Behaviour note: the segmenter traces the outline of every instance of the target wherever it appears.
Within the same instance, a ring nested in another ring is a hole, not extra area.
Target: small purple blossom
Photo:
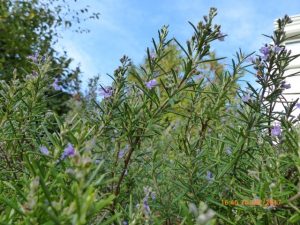
[[[189,209],[189,212],[195,215],[196,217],[198,214],[198,210],[197,206],[193,203],[189,203],[188,205]]]
[[[270,52],[270,48],[266,45],[262,47],[261,47],[259,51],[263,54],[262,58],[263,60],[267,60],[269,56]]]
[[[123,158],[126,152],[124,151],[126,150],[120,150],[118,156],[119,159]]]
[[[149,199],[149,195],[153,201],[154,200],[156,199],[156,194],[154,191],[153,192],[151,187],[144,187],[144,191],[145,195],[144,200],[148,200]]]
[[[100,95],[104,97],[104,98],[108,98],[112,96],[113,92],[113,88],[110,86],[106,87],[101,87],[100,91]]]
[[[146,86],[148,89],[152,89],[154,87],[158,84],[156,80],[157,79],[153,79],[151,80],[147,82],[146,81]]]
[[[52,82],[52,87],[57,91],[62,90],[62,87],[57,83],[59,82],[57,78],[56,77],[53,83]]]
[[[226,35],[227,34],[219,33],[218,38],[219,41],[224,41],[224,39]]]
[[[142,205],[138,204],[137,203],[137,207],[142,207],[142,209],[144,213],[145,216],[149,216],[151,213],[150,207],[149,204],[149,198],[151,195],[152,200],[155,200],[156,197],[155,192],[153,192],[151,187],[143,187],[145,195],[142,202],[143,202]]]
[[[143,199],[143,208],[145,215],[149,215],[151,212],[148,201],[149,197],[149,195],[151,192],[151,188],[147,187],[144,187],[145,197]]]
[[[145,215],[145,216],[149,216],[151,213],[150,207],[148,202],[150,195],[153,201],[156,197],[155,192],[153,192],[151,187],[144,187],[145,198],[144,196],[143,201],[142,208]],[[142,205],[138,204],[137,205],[136,207],[140,207]]]
[[[266,44],[265,46],[261,47],[259,51],[264,55],[268,55],[270,52],[270,50],[268,46]]]
[[[145,198],[143,202],[143,207],[145,215],[150,215],[151,211],[147,200]]]
[[[273,51],[276,53],[280,53],[283,49],[283,47],[280,47],[276,45],[276,46],[273,47]]]
[[[68,143],[68,145],[64,150],[63,155],[62,153],[61,159],[65,159],[67,157],[73,157],[75,154],[75,150],[72,144],[70,143]]]
[[[281,134],[282,133],[280,124],[275,124],[271,130],[271,135],[274,136],[280,136]]]
[[[128,149],[129,148],[127,144],[124,148],[119,151],[118,156],[119,159],[123,158],[126,154],[128,150]]]
[[[200,73],[200,75],[196,75],[194,76],[194,80],[198,80],[202,78],[203,77]]]
[[[285,84],[282,86],[286,89],[290,89],[291,88],[291,84]]]
[[[156,193],[155,192],[151,192],[151,196],[152,200],[155,200],[156,198]]]
[[[154,51],[153,50],[150,54],[151,61],[152,59],[153,61],[156,57],[156,55]]]
[[[41,61],[44,63],[46,60],[46,56],[42,56]]]
[[[47,147],[43,146],[40,147],[40,152],[44,155],[49,155],[49,149],[48,151]]]
[[[256,62],[256,58],[257,57],[251,56],[247,58],[246,61],[251,63],[255,63]]]
[[[122,224],[124,225],[128,225],[128,222],[127,221],[123,221]]]
[[[206,178],[209,182],[213,180],[213,175],[211,171],[207,171],[207,173]]]
[[[297,103],[296,106],[296,108],[300,109],[300,103]]]
[[[35,51],[34,55],[31,55],[27,56],[27,59],[30,59],[32,62],[37,63],[38,61],[39,54],[36,52]]]
[[[32,75],[35,77],[39,76],[38,75],[37,71],[33,70],[35,71],[32,71]]]
[[[291,84],[289,84],[284,81],[283,81],[281,85],[282,88],[286,89],[290,89],[291,88]]]
[[[242,101],[245,102],[249,102],[251,99],[251,97],[249,93],[246,94],[242,97]]]
[[[232,152],[231,148],[227,148],[226,151],[227,155],[231,155],[232,153]]]

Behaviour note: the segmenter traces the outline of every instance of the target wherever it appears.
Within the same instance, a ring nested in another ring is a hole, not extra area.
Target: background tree
[[[37,52],[41,56],[48,55],[51,59],[50,65],[51,67],[51,77],[58,80],[58,84],[62,86],[62,90],[58,91],[54,90],[48,91],[47,95],[52,96],[48,102],[48,107],[60,114],[67,112],[68,108],[66,104],[67,100],[70,99],[72,93],[79,91],[80,82],[78,76],[80,73],[80,68],[72,69],[70,67],[71,60],[66,53],[62,54],[58,52],[53,48],[53,44],[57,42],[59,38],[59,33],[62,28],[70,28],[74,23],[78,24],[76,31],[77,33],[87,31],[82,29],[79,25],[80,21],[90,18],[98,18],[99,14],[90,14],[87,7],[77,11],[71,10],[69,3],[65,1],[52,0],[48,1],[38,0],[21,1],[9,0],[0,2],[0,79],[8,81],[12,79],[12,71],[17,68],[19,80],[25,79],[26,75],[38,72],[33,70],[32,63],[28,60],[27,56],[37,56]],[[82,14],[88,14],[87,18],[83,18]],[[43,59],[40,56],[39,60]]]

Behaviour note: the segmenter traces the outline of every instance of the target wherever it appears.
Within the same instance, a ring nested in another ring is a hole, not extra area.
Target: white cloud
[[[88,80],[87,79],[92,77],[97,74],[97,70],[95,67],[92,59],[88,52],[83,49],[83,46],[71,40],[71,38],[66,38],[68,39],[61,39],[59,43],[56,47],[57,50],[61,52],[66,51],[68,56],[69,57],[73,59],[73,60],[70,67],[75,68],[79,65],[82,71],[84,71],[84,80]]]

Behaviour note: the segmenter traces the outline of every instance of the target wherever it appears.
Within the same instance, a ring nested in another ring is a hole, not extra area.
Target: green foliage
[[[46,1],[39,0],[21,1],[9,0],[0,2],[0,79],[8,81],[12,79],[12,70],[18,69],[17,75],[21,80],[25,79],[25,75],[29,73],[33,73],[33,66],[26,58],[37,53],[41,55],[46,55],[51,57],[51,69],[50,73],[52,78],[58,78],[60,83],[65,89],[59,92],[48,89],[48,95],[55,95],[48,104],[48,108],[53,110],[60,114],[64,114],[69,110],[65,102],[70,99],[72,92],[78,92],[80,83],[78,76],[80,73],[80,68],[70,69],[71,59],[67,57],[66,53],[63,55],[59,54],[52,46],[57,40],[63,27],[65,29],[71,26],[73,20],[80,22],[80,14],[89,12],[87,8],[81,9],[81,13],[71,12],[68,3],[64,2],[58,2],[56,0]],[[92,16],[98,16],[97,13]]]
[[[52,84],[49,59],[44,63],[35,64],[38,76],[28,76],[24,83],[14,79],[9,84],[2,82],[0,88],[1,105],[0,114],[1,179],[0,188],[0,223],[7,224],[177,224],[299,224],[299,174],[300,170],[299,151],[299,129],[296,124],[300,120],[291,115],[296,110],[296,102],[290,103],[282,101],[282,82],[286,77],[286,66],[294,58],[285,49],[282,43],[286,40],[283,30],[285,24],[289,22],[288,16],[278,21],[281,25],[272,37],[274,44],[265,46],[269,50],[248,64],[249,55],[238,52],[230,70],[218,65],[218,61],[210,51],[211,42],[219,40],[222,35],[220,26],[212,24],[217,11],[213,9],[197,26],[192,25],[194,34],[184,47],[175,39],[169,40],[167,26],[159,31],[158,41],[153,40],[155,58],[148,49],[146,63],[137,69],[126,55],[120,59],[121,65],[114,73],[112,87],[99,87],[97,77],[90,81],[88,95],[84,98],[78,98],[72,112],[64,119],[46,108],[49,97],[45,93]],[[237,84],[249,66],[253,66],[260,87],[256,89],[248,83],[248,90],[241,90]],[[285,111],[279,112],[274,110],[275,101],[285,105]],[[208,64],[211,68],[208,72],[203,70]],[[100,88],[103,99],[99,99],[98,90]],[[183,52],[179,58],[177,51]],[[43,145],[48,151],[40,149]],[[176,72],[173,67],[181,69]]]
[[[24,82],[14,79],[9,85],[3,80],[0,87],[1,99],[1,136],[0,140],[1,156],[1,176],[0,191],[1,210],[0,223],[4,224],[90,224],[106,220],[105,208],[111,204],[114,198],[114,194],[106,194],[100,191],[103,186],[110,184],[103,169],[103,162],[96,161],[91,151],[93,147],[91,134],[94,129],[85,126],[77,116],[67,122],[62,122],[58,116],[47,110],[46,105],[47,98],[44,91],[51,85],[48,73],[50,61],[49,59],[43,66],[38,66],[39,74],[35,76],[29,76]],[[63,159],[61,155],[68,142],[73,143],[75,150],[75,156]],[[50,154],[44,154],[39,150],[41,146],[46,146]],[[54,126],[53,119],[58,127],[58,131],[53,132],[49,130]],[[104,212],[102,218],[96,217],[99,212]],[[111,217],[111,221],[116,217]]]

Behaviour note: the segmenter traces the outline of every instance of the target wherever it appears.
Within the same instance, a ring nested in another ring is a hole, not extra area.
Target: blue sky
[[[84,87],[87,80],[97,74],[101,74],[101,81],[104,85],[108,85],[111,81],[107,74],[112,74],[114,70],[119,64],[119,60],[124,53],[129,56],[135,64],[141,63],[145,55],[145,51],[147,47],[152,47],[151,42],[152,37],[157,38],[157,30],[164,25],[169,25],[169,37],[175,37],[183,43],[192,35],[192,29],[188,23],[190,21],[195,24],[203,18],[208,12],[210,7],[216,7],[219,13],[214,22],[221,25],[222,32],[228,34],[224,42],[218,42],[212,45],[218,56],[233,58],[236,51],[240,48],[246,53],[250,53],[257,50],[260,46],[269,41],[261,34],[271,34],[274,27],[274,20],[287,14],[292,15],[300,14],[300,0],[294,0],[202,0],[100,0],[86,0],[76,4],[76,8],[81,6],[77,4],[89,5],[91,10],[100,12],[100,20],[91,20],[83,24],[83,27],[89,28],[91,32],[87,34],[79,34],[69,31],[62,32],[62,38],[56,48],[60,51],[67,50],[69,57],[74,59],[73,66],[80,64],[83,72],[82,77]]]

